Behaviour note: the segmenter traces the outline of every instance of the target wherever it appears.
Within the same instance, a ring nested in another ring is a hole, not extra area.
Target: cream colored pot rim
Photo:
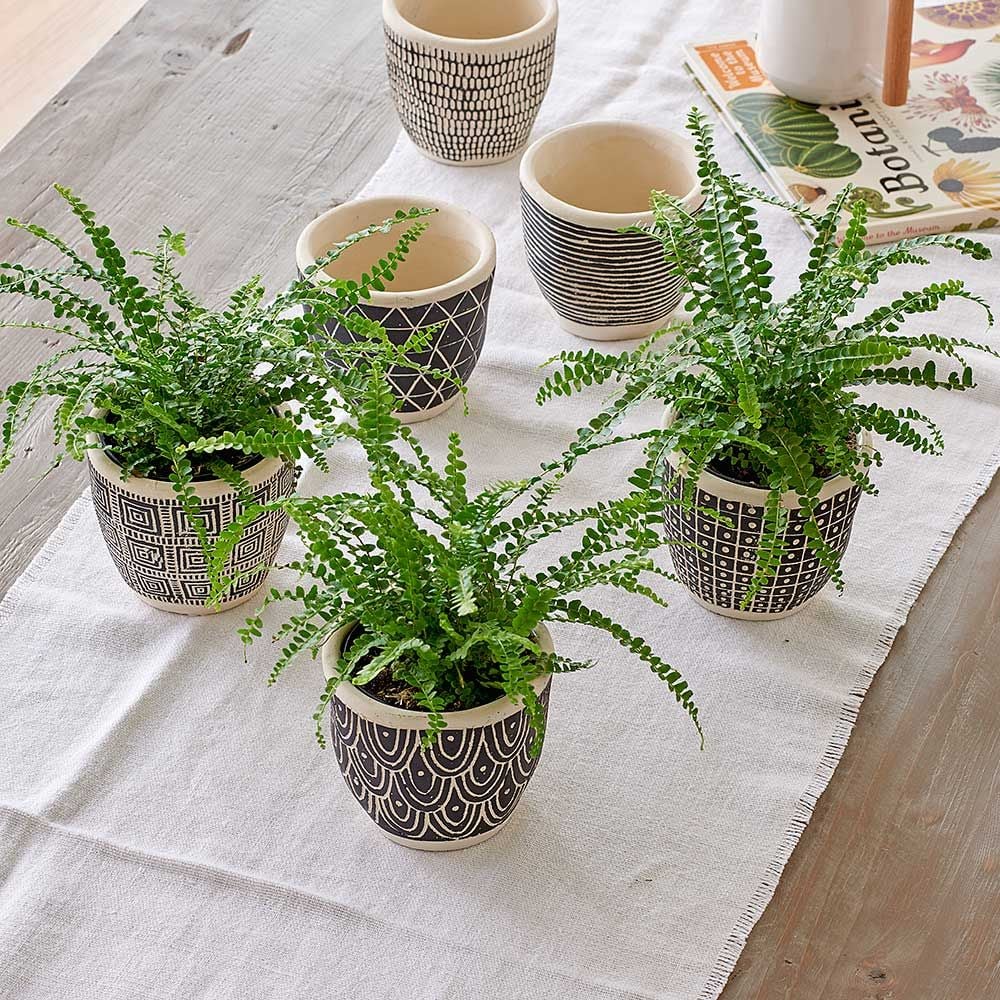
[[[705,470],[698,479],[697,488],[727,501],[743,503],[752,506],[763,507],[769,494],[768,490],[735,482]],[[846,476],[840,475],[826,479],[817,499],[821,502],[855,486],[852,480]],[[668,454],[667,460],[673,469],[682,474],[688,458],[681,452],[675,451]],[[796,510],[801,506],[795,493],[791,490],[782,495],[781,505],[787,509]],[[873,449],[871,434],[863,429],[861,436],[861,451],[871,454]],[[664,413],[661,426],[666,429],[672,424],[676,416],[673,405],[668,405]]]
[[[309,223],[301,233],[296,244],[296,264],[301,274],[323,254],[312,256],[308,247],[315,231],[332,219],[367,206],[371,209],[372,219],[367,225],[373,224],[391,216],[399,209],[406,210],[412,207],[437,209],[437,216],[447,217],[466,233],[478,249],[478,258],[465,272],[448,282],[435,286],[403,292],[373,290],[365,301],[375,306],[405,308],[440,301],[479,285],[493,273],[496,263],[496,241],[489,226],[468,210],[442,200],[415,195],[381,195],[376,197],[356,199],[331,208]],[[323,278],[313,275],[308,280],[315,284],[320,284]],[[399,230],[401,235],[404,227],[400,223]]]
[[[95,432],[89,432],[86,437],[88,446],[87,457],[93,469],[106,479],[114,482],[122,488],[141,496],[156,499],[177,499],[173,486],[169,481],[132,476],[122,481],[122,468],[100,448],[100,436]],[[250,486],[256,486],[276,475],[285,463],[282,458],[265,458],[240,472]],[[194,482],[190,485],[195,495],[202,499],[214,498],[234,492],[232,486],[219,478]],[[90,416],[99,419],[105,415],[107,411],[96,409],[91,411]]]
[[[560,136],[575,132],[581,134],[607,132],[623,134],[628,133],[649,137],[674,147],[695,181],[692,187],[679,199],[689,211],[696,211],[704,201],[697,172],[697,162],[693,145],[684,137],[672,131],[638,122],[610,120],[594,120],[567,125],[544,135],[530,145],[520,161],[519,175],[520,183],[534,201],[554,215],[588,227],[616,230],[633,225],[650,225],[653,221],[652,210],[635,213],[611,213],[582,208],[557,198],[548,192],[538,181],[535,166],[535,161],[543,147]]]
[[[396,0],[383,0],[382,9],[383,22],[398,34],[420,42],[429,47],[466,51],[492,51],[523,47],[535,39],[547,36],[556,26],[558,18],[558,0],[540,0],[544,9],[541,18],[526,29],[509,35],[486,38],[460,38],[438,34],[419,27],[405,18],[399,10]],[[481,2],[481,0],[464,0],[464,2]]]
[[[392,728],[411,730],[427,729],[427,713],[388,705],[369,696],[351,682],[342,682],[336,689],[335,696],[357,714],[374,723]],[[523,705],[516,705],[505,695],[494,701],[472,709],[443,713],[449,730],[467,729],[492,725],[522,710]],[[349,633],[357,626],[355,622],[342,627],[329,638],[322,648],[322,661],[324,673],[328,681],[334,674],[342,645]],[[536,628],[538,645],[547,652],[554,652],[550,634],[541,622]],[[541,693],[551,681],[551,674],[544,674],[532,681],[532,685],[537,694]]]

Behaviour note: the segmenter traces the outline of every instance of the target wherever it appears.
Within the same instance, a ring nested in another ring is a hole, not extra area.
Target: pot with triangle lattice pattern
[[[344,237],[414,206],[436,208],[435,214],[427,217],[428,228],[413,245],[386,291],[374,291],[354,308],[383,326],[394,343],[403,344],[418,330],[437,327],[426,350],[410,354],[416,367],[394,366],[387,372],[388,381],[400,401],[397,416],[406,423],[421,421],[441,413],[455,403],[478,362],[484,344],[496,257],[495,242],[491,229],[470,213],[446,202],[405,196],[389,196],[353,201],[332,209],[309,224],[298,240],[296,255],[299,274]],[[343,279],[356,279],[395,245],[398,233],[373,235],[352,246],[321,274]],[[333,320],[327,330],[340,341],[351,342],[355,335]],[[434,377],[427,370],[449,373],[449,378]]]

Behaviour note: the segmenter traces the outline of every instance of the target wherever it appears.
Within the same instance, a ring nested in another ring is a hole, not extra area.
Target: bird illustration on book
[[[949,42],[940,42],[924,39],[912,42],[910,68],[913,69],[950,62],[962,57],[974,43],[975,39],[968,38]]]
[[[953,153],[980,153],[1000,149],[1000,136],[971,136],[967,137],[963,131],[955,127],[945,126],[929,130],[927,134],[928,143],[922,147],[934,156],[941,156],[941,150],[933,148],[932,143],[940,143]]]

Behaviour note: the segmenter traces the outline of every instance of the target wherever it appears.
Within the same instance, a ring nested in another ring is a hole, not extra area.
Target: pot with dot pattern
[[[457,850],[483,842],[499,832],[509,820],[540,759],[528,753],[535,733],[523,708],[505,697],[472,709],[444,713],[446,728],[429,748],[420,746],[427,727],[427,713],[393,706],[370,695],[350,682],[340,683],[329,705],[333,749],[348,789],[387,838],[406,847],[434,851]],[[323,666],[327,679],[334,677],[342,648],[358,626],[350,624],[337,631],[323,647]],[[547,712],[552,676],[546,675],[531,682]],[[553,651],[549,632],[541,624],[535,633],[540,647]]]
[[[454,165],[483,165],[512,159],[525,146],[552,77],[558,12],[555,0],[383,0],[385,51],[391,93],[403,127],[418,149],[432,160]]]
[[[784,537],[786,548],[771,583],[760,589],[747,609],[741,607],[755,573],[768,491],[705,470],[699,478],[691,506],[681,506],[685,457],[676,453],[667,456],[663,479],[669,503],[663,516],[675,573],[699,604],[720,615],[745,620],[766,620],[782,618],[797,613],[819,594],[832,577],[806,543],[802,530],[804,521],[795,494],[784,494],[781,503],[789,512]],[[819,495],[815,516],[824,540],[842,555],[846,551],[861,490],[847,476],[829,477]],[[668,427],[674,418],[673,409],[668,409],[663,425]],[[870,437],[865,431],[860,447],[871,449]]]

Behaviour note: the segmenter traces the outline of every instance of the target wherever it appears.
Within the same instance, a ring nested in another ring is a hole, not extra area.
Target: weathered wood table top
[[[0,155],[0,212],[65,229],[65,217],[50,186],[55,179],[82,192],[125,246],[146,244],[163,224],[186,228],[192,250],[185,269],[194,287],[213,299],[247,273],[260,272],[272,288],[292,277],[294,239],[303,225],[327,207],[350,197],[385,159],[398,131],[384,75],[379,7],[370,0],[302,0],[292,8],[278,0],[177,0],[148,4]],[[724,994],[727,1000],[780,997],[796,1000],[983,1000],[1000,997],[1000,679],[1000,487],[995,483],[966,521],[921,596],[865,700],[852,740]],[[40,482],[37,477],[51,455],[46,412],[37,414],[22,442],[35,455],[0,477],[0,593],[18,576],[83,486],[84,469],[70,463]],[[56,347],[56,340],[30,331],[6,332],[0,357],[0,382],[20,378]],[[11,230],[0,232],[1,259],[24,256],[29,240]],[[283,82],[291,78],[315,96],[308,106],[297,102]],[[330,28],[317,38],[316,20]]]

